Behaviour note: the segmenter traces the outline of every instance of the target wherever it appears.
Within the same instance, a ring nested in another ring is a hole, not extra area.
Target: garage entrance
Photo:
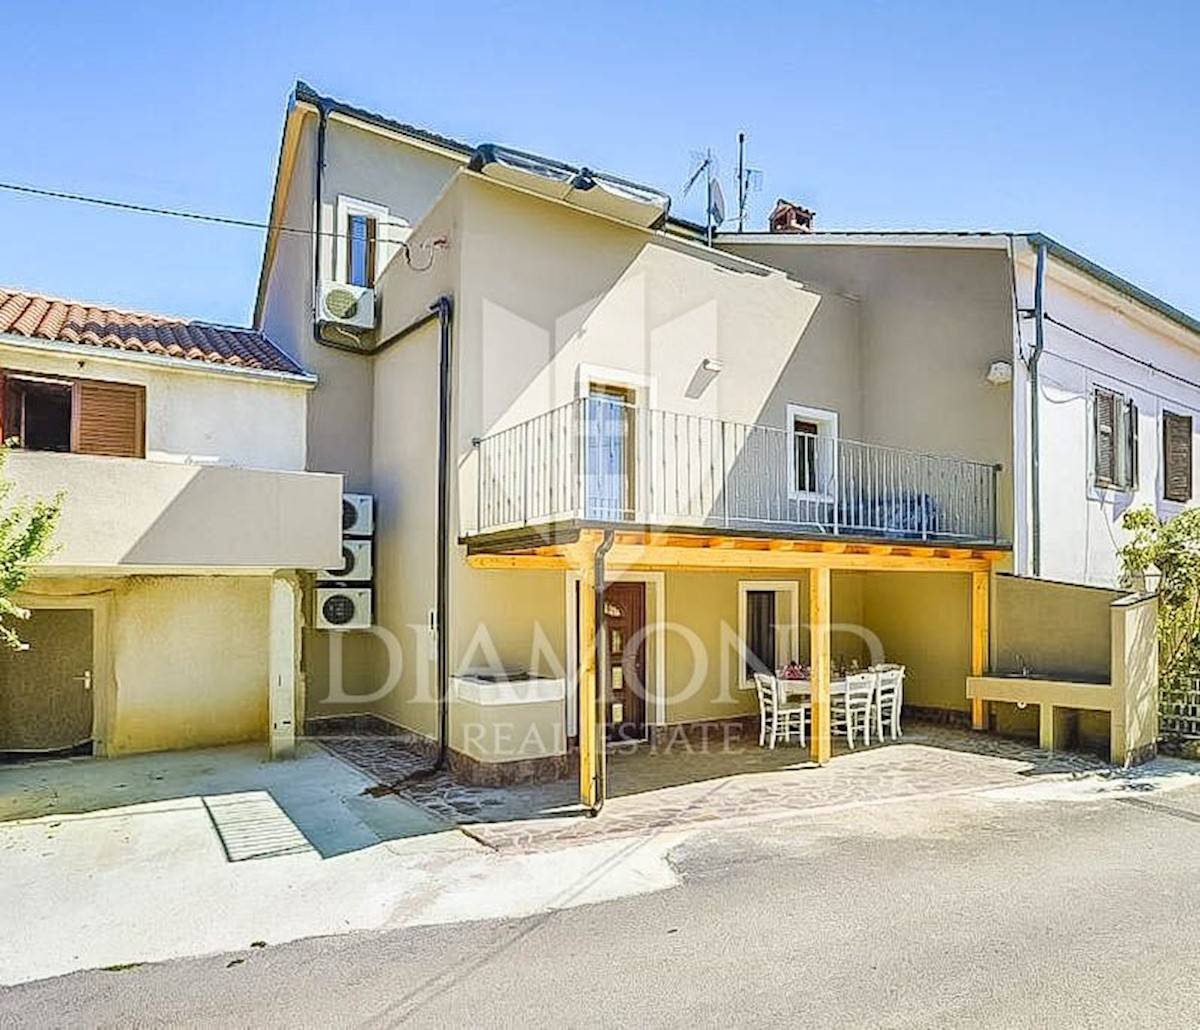
[[[0,761],[17,761],[31,758],[93,753],[94,707],[93,675],[94,633],[92,609],[55,608],[33,610],[30,619],[18,626],[19,635],[29,646],[20,652],[0,647]]]

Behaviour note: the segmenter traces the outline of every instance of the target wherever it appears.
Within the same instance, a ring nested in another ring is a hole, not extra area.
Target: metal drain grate
[[[315,849],[268,792],[253,792],[203,797],[203,802],[230,862],[269,858],[311,852],[315,853]]]

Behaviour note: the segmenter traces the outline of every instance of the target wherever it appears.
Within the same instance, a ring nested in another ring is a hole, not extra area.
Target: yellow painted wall
[[[106,595],[109,600],[109,633],[101,636],[96,689],[108,692],[98,703],[108,717],[96,728],[108,755],[197,747],[267,738],[270,576],[138,576],[82,579],[41,578],[29,584],[24,602],[36,607],[39,597],[67,598]]]
[[[863,624],[880,637],[887,660],[906,665],[905,703],[916,706],[960,710],[969,709],[964,686],[970,670],[970,578],[968,574],[870,572],[862,574]]]
[[[1111,604],[1123,596],[1123,591],[999,575],[994,578],[992,593],[992,670],[999,672],[1019,671],[1018,653],[1028,669],[1042,678],[1089,676],[1105,681],[1109,678],[1111,661]]]
[[[666,634],[667,723],[678,723],[729,717],[757,712],[757,698],[753,691],[739,689],[741,670],[736,654],[727,642],[739,632],[739,581],[796,581],[799,585],[799,610],[800,632],[797,659],[808,660],[808,573],[780,574],[694,572],[669,572],[666,577],[666,620],[673,628]],[[863,619],[859,573],[835,573],[833,577],[833,622],[858,626]],[[862,658],[860,641],[854,634],[842,631],[833,636],[833,654]],[[785,612],[777,611],[778,620],[787,617]]]

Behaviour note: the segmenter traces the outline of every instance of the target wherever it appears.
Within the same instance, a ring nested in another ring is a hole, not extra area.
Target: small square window
[[[789,404],[787,425],[791,444],[791,457],[789,471],[789,487],[793,496],[807,497],[831,497],[836,489],[838,433],[836,412]]]

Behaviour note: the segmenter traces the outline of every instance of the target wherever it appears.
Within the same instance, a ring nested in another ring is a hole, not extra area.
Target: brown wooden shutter
[[[75,453],[131,457],[143,457],[145,453],[144,429],[145,413],[145,390],[143,386],[88,380],[76,381],[75,394],[74,428],[72,449]]]
[[[1111,484],[1115,482],[1116,472],[1116,445],[1115,436],[1117,409],[1117,396],[1108,390],[1097,389],[1094,396],[1095,450],[1095,477],[1098,483]]]
[[[1164,411],[1163,422],[1164,498],[1171,501],[1186,502],[1192,498],[1192,418]]]

